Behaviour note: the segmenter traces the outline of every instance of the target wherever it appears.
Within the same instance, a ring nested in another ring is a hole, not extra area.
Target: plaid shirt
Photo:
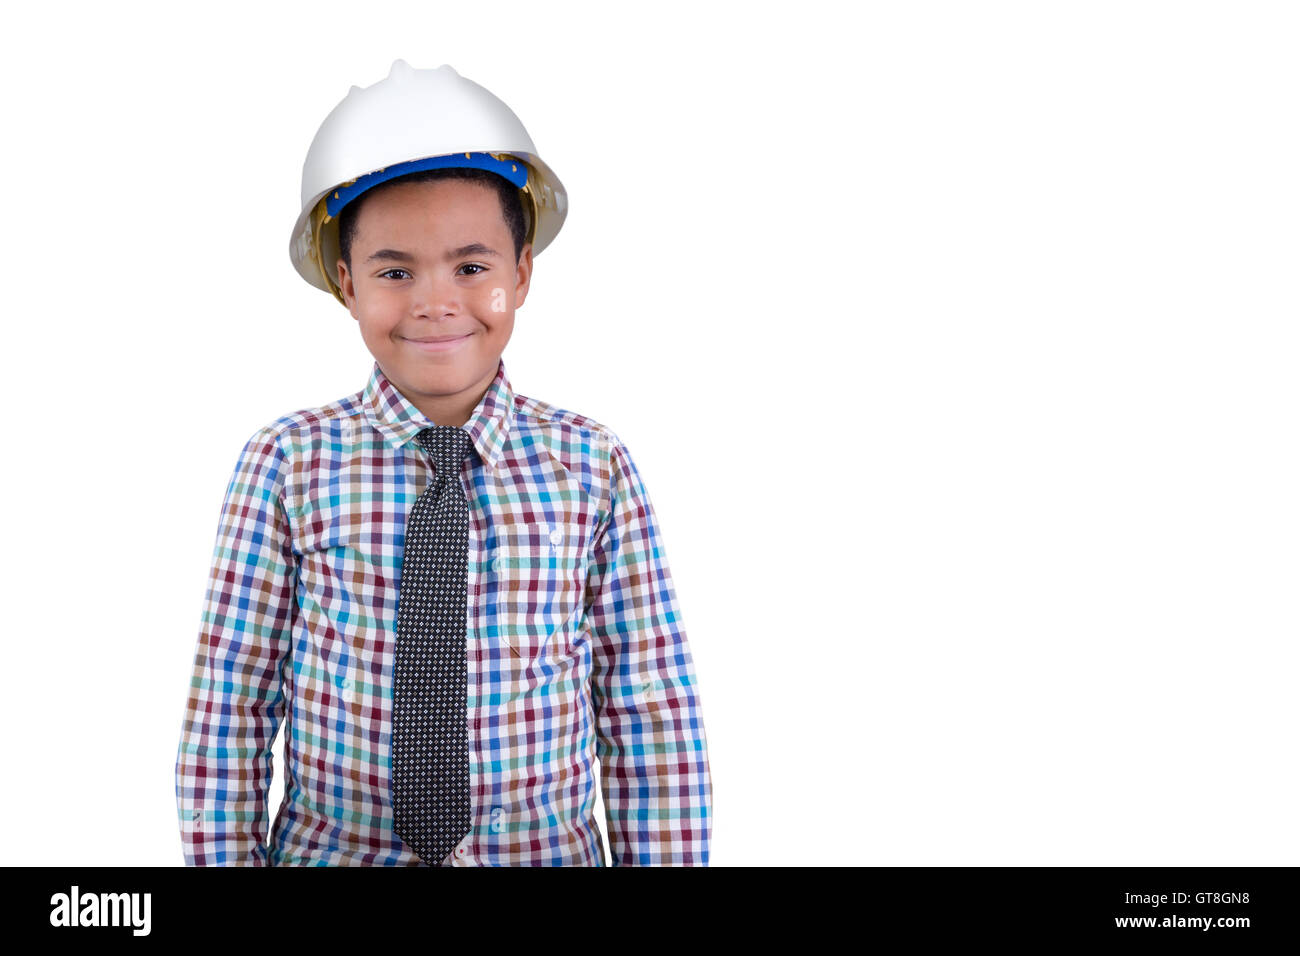
[[[613,865],[707,864],[711,824],[711,778],[694,669],[651,502],[628,450],[611,430],[590,419],[512,392],[503,363],[466,425],[475,449],[460,474],[470,508],[467,644],[472,829],[446,859],[452,865],[604,865],[604,844],[593,814],[598,764]],[[222,508],[175,770],[178,813],[185,862],[190,865],[424,865],[394,832],[390,791],[393,653],[406,515],[435,473],[415,435],[432,423],[389,382],[376,363],[364,390],[333,403],[283,416],[254,434],[241,451]],[[272,741],[284,721],[286,789],[267,844],[266,802],[272,773]]]

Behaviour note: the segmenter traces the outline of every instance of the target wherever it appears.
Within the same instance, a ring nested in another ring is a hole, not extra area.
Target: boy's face
[[[518,264],[513,259],[513,243],[496,192],[474,182],[450,181],[394,184],[366,197],[357,219],[351,250],[352,269],[340,258],[337,263],[340,290],[368,348],[391,383],[436,424],[463,426],[495,375],[499,359],[512,333],[515,309],[524,303],[531,275],[531,244],[524,245]],[[435,345],[427,340],[451,338],[455,341]]]

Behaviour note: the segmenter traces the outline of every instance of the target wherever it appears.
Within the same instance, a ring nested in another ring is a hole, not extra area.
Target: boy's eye
[[[392,273],[398,272],[404,273],[409,277],[409,273],[406,270],[398,268],[393,268],[380,273],[381,278],[382,277],[388,276]]]
[[[460,268],[463,269],[474,269],[478,271],[466,274],[470,275],[477,275],[480,271],[485,271],[485,267],[481,265],[472,263],[467,263]]]

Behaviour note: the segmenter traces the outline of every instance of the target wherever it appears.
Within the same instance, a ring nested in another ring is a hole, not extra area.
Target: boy
[[[593,814],[598,760],[613,865],[707,865],[711,823],[711,779],[694,671],[653,509],[631,455],[613,432],[591,419],[513,392],[500,357],[529,287],[533,259],[557,234],[566,212],[566,192],[506,105],[450,68],[414,70],[398,59],[386,80],[351,92],[322,123],[304,165],[303,204],[290,247],[295,269],[348,307],[375,362],[365,389],[324,406],[287,414],[257,431],[241,452],[225,498],[176,766],[176,792],[185,861],[191,865],[604,865],[604,845]],[[267,838],[265,815],[275,733],[284,720],[286,791]]]

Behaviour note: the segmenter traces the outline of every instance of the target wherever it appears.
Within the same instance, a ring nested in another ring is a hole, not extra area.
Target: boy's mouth
[[[403,338],[410,344],[419,349],[426,351],[446,351],[457,347],[468,340],[472,336],[473,332],[460,335],[450,336],[429,336],[417,338]]]

